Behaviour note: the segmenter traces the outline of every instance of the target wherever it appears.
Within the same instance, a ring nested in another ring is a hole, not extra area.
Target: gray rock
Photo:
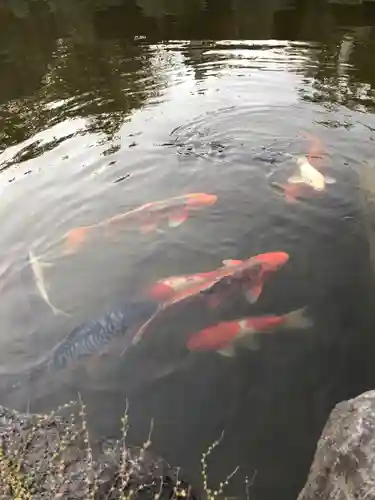
[[[106,499],[113,500],[122,498],[160,500],[165,500],[177,495],[192,500],[194,496],[190,486],[179,478],[177,469],[172,469],[166,462],[152,454],[147,443],[143,448],[126,447],[122,441],[106,440],[91,443],[87,431],[82,406],[70,404],[58,412],[47,415],[25,415],[0,406],[0,496],[1,500],[28,499],[32,500],[57,499],[71,500],[82,499]]]
[[[299,495],[298,500],[313,500],[317,499],[334,500],[371,500],[375,499],[375,391],[369,391],[353,399],[337,404],[332,412],[320,438],[306,485]]]

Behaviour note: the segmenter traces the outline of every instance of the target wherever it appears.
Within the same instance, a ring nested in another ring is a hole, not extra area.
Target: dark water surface
[[[189,356],[179,347],[178,336],[200,324],[200,315],[180,311],[153,331],[153,344],[131,357],[91,365],[89,374],[75,374],[68,383],[61,379],[17,397],[8,394],[1,403],[34,410],[55,406],[80,390],[90,407],[92,421],[98,432],[116,436],[127,394],[132,427],[129,440],[143,443],[154,418],[153,449],[182,470],[185,478],[200,484],[200,455],[225,430],[224,437],[209,466],[213,487],[237,466],[241,466],[227,494],[245,497],[244,476],[256,473],[250,498],[269,500],[295,498],[305,479],[322,426],[335,402],[375,385],[371,346],[373,284],[359,202],[358,177],[363,165],[375,163],[375,1],[351,8],[316,0],[128,0],[75,1],[71,0],[8,0],[0,4],[0,288],[0,361],[4,370],[13,365],[24,366],[46,352],[78,324],[98,316],[116,302],[165,276],[213,270],[226,258],[241,259],[263,252],[282,250],[290,254],[290,262],[269,280],[256,307],[240,304],[226,313],[229,318],[265,313],[283,313],[307,305],[315,323],[312,329],[268,340],[259,352],[243,351],[233,360],[213,353]],[[57,259],[63,235],[72,227],[91,224],[148,202],[197,191],[217,193],[219,203],[201,212],[177,228],[144,235],[132,230],[119,230],[115,238],[98,237],[71,258]],[[323,193],[288,205],[272,181],[283,182],[294,171],[297,156],[308,152],[307,132],[319,138],[324,146],[324,167],[338,181]],[[56,264],[45,271],[52,302],[70,315],[56,317],[37,294],[27,258],[29,248]],[[173,361],[181,368],[165,378],[153,379]]]

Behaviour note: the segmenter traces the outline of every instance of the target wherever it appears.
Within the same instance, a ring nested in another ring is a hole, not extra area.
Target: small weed
[[[178,469],[173,469],[165,462],[155,457],[149,451],[153,429],[153,420],[147,439],[140,448],[125,446],[129,425],[127,406],[121,423],[121,438],[112,442],[106,440],[101,446],[95,446],[90,442],[85,405],[80,396],[78,401],[72,401],[58,408],[47,415],[19,415],[14,413],[8,426],[0,431],[0,499],[5,500],[57,500],[61,499],[108,500],[169,500],[181,499],[194,500],[198,498],[193,492],[191,486],[180,479]],[[238,466],[216,489],[209,489],[207,459],[222,440],[223,435],[211,445],[201,458],[204,495],[207,500],[225,500],[224,490],[238,470]],[[246,483],[247,499],[249,483]]]

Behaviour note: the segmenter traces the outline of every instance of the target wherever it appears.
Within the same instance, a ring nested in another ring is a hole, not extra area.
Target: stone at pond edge
[[[351,400],[337,404],[332,412],[320,438],[306,485],[299,495],[298,500],[345,500],[358,499],[375,500],[375,391],[371,390]]]
[[[79,408],[65,417],[57,416],[25,415],[0,406],[0,499],[5,500],[14,500],[14,498],[48,499],[57,498],[73,500],[92,498],[96,500],[107,499],[112,500],[119,499],[121,495],[121,482],[119,475],[121,464],[125,460],[124,475],[127,480],[127,486],[123,493],[134,500],[154,500],[157,496],[162,500],[181,497],[190,500],[197,499],[190,486],[179,478],[177,469],[172,468],[164,461],[147,450],[131,447],[124,449],[120,443],[108,440],[102,441],[92,446],[92,456],[88,455],[85,440],[86,435],[80,423]],[[97,487],[95,496],[88,496],[87,481],[93,484],[95,474]],[[178,481],[178,495],[173,494]]]

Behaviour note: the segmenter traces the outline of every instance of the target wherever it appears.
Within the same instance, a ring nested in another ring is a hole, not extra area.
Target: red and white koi
[[[268,315],[256,317],[246,317],[233,321],[223,322],[209,327],[191,335],[187,343],[187,348],[192,351],[215,351],[223,356],[234,357],[237,347],[244,347],[252,350],[256,350],[260,348],[259,341],[259,334],[274,333],[282,329],[304,329],[312,326],[312,322],[310,318],[306,316],[306,308],[302,308],[283,315]]]
[[[171,286],[171,292],[167,291],[168,283],[162,280],[148,292],[153,298],[157,298],[160,291],[159,300],[162,298],[159,309],[155,313],[139,330],[133,338],[133,344],[137,344],[152,322],[166,309],[185,300],[204,300],[208,307],[217,307],[237,292],[242,291],[250,303],[256,302],[262,291],[265,278],[269,273],[277,270],[289,260],[289,255],[284,252],[270,252],[261,254],[244,261],[225,261],[227,264],[217,270],[195,276],[192,283],[189,276],[181,277],[172,277],[172,283],[179,283],[176,290]],[[178,278],[185,278],[185,284],[177,279]]]
[[[158,281],[146,291],[153,298],[166,302],[175,303],[210,286],[220,278],[243,272],[255,264],[259,264],[261,268],[259,275],[259,281],[252,281],[251,287],[245,290],[245,296],[250,303],[255,303],[259,297],[262,291],[264,279],[267,273],[276,271],[289,260],[288,254],[284,252],[269,252],[251,257],[245,260],[238,260],[228,259],[223,261],[223,266],[213,271],[188,275],[176,276],[172,276]]]

